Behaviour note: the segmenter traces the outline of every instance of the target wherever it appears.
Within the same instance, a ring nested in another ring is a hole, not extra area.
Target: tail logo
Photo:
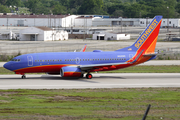
[[[144,32],[141,37],[137,42],[135,45],[136,48],[142,47],[141,46],[144,42],[149,36],[153,30],[157,25],[158,23],[156,19],[154,19],[154,20],[151,24]]]

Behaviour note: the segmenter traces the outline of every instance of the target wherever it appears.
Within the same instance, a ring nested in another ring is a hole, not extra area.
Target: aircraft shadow
[[[45,80],[56,80],[61,81],[59,80],[73,81],[87,82],[92,83],[98,83],[100,82],[92,81],[91,80],[91,79],[82,78],[70,77],[66,78],[57,76],[51,76],[43,75],[38,79]]]

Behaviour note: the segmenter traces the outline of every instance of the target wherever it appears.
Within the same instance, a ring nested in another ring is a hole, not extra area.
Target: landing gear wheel
[[[87,74],[86,77],[88,79],[92,79],[93,75],[92,77],[92,74]]]
[[[23,74],[21,78],[24,79],[27,77],[24,75]]]

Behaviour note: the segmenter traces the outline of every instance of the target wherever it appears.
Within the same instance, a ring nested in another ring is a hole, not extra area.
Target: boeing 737
[[[91,79],[92,77],[92,72],[101,71],[107,71],[120,69],[136,65],[153,59],[156,58],[157,54],[155,51],[156,44],[162,20],[162,16],[155,16],[153,20],[151,22],[138,38],[134,44],[128,47],[123,48],[115,51],[110,51],[106,52],[99,50],[95,50],[91,52],[85,52],[84,53],[86,47],[82,50],[83,52],[55,52],[37,53],[27,54],[18,56],[14,58],[10,61],[5,64],[4,63],[4,68],[15,72],[15,74],[19,74],[22,75],[22,78],[26,78],[25,73],[46,73],[52,75],[60,75],[63,77],[75,77],[79,78],[84,76],[85,73],[87,79]]]

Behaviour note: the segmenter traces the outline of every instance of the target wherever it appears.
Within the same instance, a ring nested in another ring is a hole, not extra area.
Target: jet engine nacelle
[[[60,71],[61,76],[64,77],[81,77],[81,73],[82,75],[81,70],[80,68],[67,66],[68,67],[62,67]]]

